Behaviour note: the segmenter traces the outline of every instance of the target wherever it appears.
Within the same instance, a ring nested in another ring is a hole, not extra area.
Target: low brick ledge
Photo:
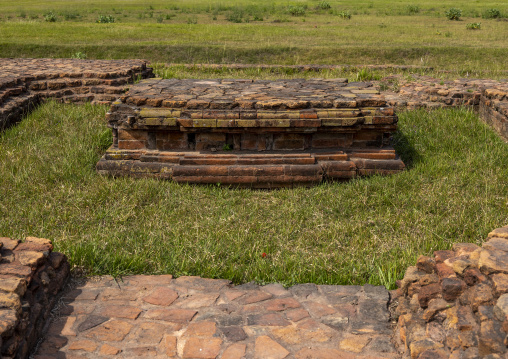
[[[0,236],[0,357],[5,359],[16,358],[26,358],[43,333],[48,318],[57,298],[57,295],[63,287],[69,275],[69,264],[64,254],[52,252],[53,246],[51,241],[43,238],[27,237],[24,242]]]
[[[392,298],[399,302],[395,313],[398,318],[396,338],[407,357],[414,359],[434,358],[439,359],[452,358],[456,359],[469,358],[506,358],[508,353],[508,225],[490,232],[486,241],[481,247],[468,243],[458,243],[453,245],[452,250],[442,250],[434,252],[434,257],[420,256],[415,266],[408,268],[403,279],[397,283],[400,288],[392,293]]]
[[[115,100],[128,89],[129,84],[137,79],[153,77],[152,69],[146,66],[146,62],[142,60],[90,60],[68,59],[12,59],[0,58],[0,117],[0,130],[18,122],[23,116],[31,111],[37,104],[46,99],[55,99],[62,102],[82,103],[87,102],[108,104]]]

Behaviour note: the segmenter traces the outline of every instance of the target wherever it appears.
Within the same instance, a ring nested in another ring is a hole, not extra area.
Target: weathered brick
[[[183,358],[214,359],[217,357],[221,349],[222,339],[218,338],[189,338],[185,343],[183,350]]]

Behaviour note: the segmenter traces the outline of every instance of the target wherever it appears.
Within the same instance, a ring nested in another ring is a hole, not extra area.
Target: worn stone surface
[[[62,256],[56,261],[52,261],[55,257],[51,251],[53,247],[51,241],[42,238],[28,237],[22,242],[5,237],[0,237],[0,259],[13,258],[0,261],[0,358],[25,358],[43,333],[44,326],[52,308],[57,299],[57,295],[65,283],[69,272],[69,265],[66,258]],[[68,340],[64,337],[51,333],[44,346],[48,352],[57,352]],[[65,334],[72,335],[73,333],[66,324],[59,323],[61,329]]]
[[[113,285],[110,276],[85,283],[63,295],[65,307],[59,309],[64,316],[52,322],[49,328],[48,344],[42,345],[34,358],[41,359],[48,355],[71,357],[76,354],[83,358],[94,358],[111,355],[126,357],[136,356],[162,358],[281,358],[306,357],[308,348],[312,345],[322,357],[336,354],[346,358],[395,358],[400,357],[391,341],[392,332],[389,316],[381,315],[388,308],[389,294],[385,287],[365,286],[324,286],[300,285],[287,289],[275,284],[260,286],[251,283],[235,287],[228,281],[207,279],[196,277],[163,278],[158,282],[156,277],[128,276]],[[73,311],[81,302],[92,308],[89,312]],[[190,299],[207,304],[191,309],[187,308]],[[54,337],[66,339],[58,348],[51,344]],[[379,314],[374,316],[360,315],[370,311]]]
[[[455,244],[452,251],[436,251],[434,256],[437,278],[423,282],[415,267],[410,267],[400,284],[402,295],[397,298],[399,304],[396,310],[398,318],[397,338],[400,349],[412,358],[454,358],[503,357],[507,356],[508,308],[507,280],[508,266],[508,259],[505,255],[508,243],[508,238],[503,234],[508,233],[508,226],[493,230],[481,248],[473,244]],[[433,262],[430,257],[419,257],[417,267],[426,272],[432,272],[432,266],[426,265]],[[415,288],[416,279],[421,284]]]

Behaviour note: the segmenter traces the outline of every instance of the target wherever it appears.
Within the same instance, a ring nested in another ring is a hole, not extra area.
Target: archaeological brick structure
[[[53,247],[51,241],[40,238],[28,237],[24,242],[0,236],[0,358],[8,359],[13,358],[26,358],[39,339],[44,333],[44,328],[49,318],[50,312],[56,302],[58,293],[64,285],[69,273],[69,265],[65,256],[60,253],[52,252]]]
[[[480,114],[484,121],[491,126],[508,141],[508,84],[503,84],[505,85],[492,88],[487,87],[483,89],[479,107]]]
[[[42,99],[55,99],[65,102],[82,103],[86,102],[99,103],[110,103],[124,93],[128,85],[137,79],[151,77],[153,69],[146,67],[146,62],[139,60],[89,60],[67,59],[0,59],[0,130],[20,120],[22,116],[32,110]]]
[[[499,358],[506,358],[508,341],[508,226],[491,231],[482,247],[469,243],[458,243],[453,245],[453,250],[442,250],[434,252],[434,257],[420,256],[416,266],[407,269],[403,280],[398,282],[400,289],[395,292],[399,303],[396,311],[398,316],[398,325],[396,336],[402,348],[412,358]]]
[[[401,76],[390,76],[378,82],[378,87],[382,83],[396,83],[396,92],[391,88],[383,92],[389,105],[401,110],[423,108],[430,109],[465,106],[478,111],[481,119],[495,129],[501,137],[508,141],[508,80],[499,81],[484,79],[474,79],[440,80],[427,76],[414,76],[409,80],[403,80]]]
[[[99,173],[117,175],[150,176],[191,183],[216,183],[265,188],[315,184],[324,180],[342,180],[364,175],[398,173],[405,166],[389,145],[391,136],[396,129],[397,118],[394,111],[369,83],[348,83],[346,79],[310,80],[172,80],[150,79],[133,86],[129,92],[113,104],[108,116],[109,125],[113,130],[114,143],[97,166]]]

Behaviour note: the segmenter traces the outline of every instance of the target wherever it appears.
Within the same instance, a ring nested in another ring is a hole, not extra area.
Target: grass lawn
[[[449,247],[456,241],[481,243],[491,229],[508,224],[508,144],[501,141],[475,114],[465,109],[408,112],[400,114],[399,129],[395,142],[409,169],[395,176],[364,178],[345,183],[328,183],[309,189],[258,191],[183,185],[153,180],[114,179],[97,176],[93,167],[112,140],[104,118],[107,107],[66,105],[47,102],[10,130],[0,133],[0,235],[13,237],[38,236],[53,239],[57,250],[67,253],[74,267],[89,274],[172,273],[227,278],[239,283],[254,280],[259,282],[353,284],[382,284],[391,287],[418,255]],[[351,80],[379,79],[391,71],[326,71],[322,73],[295,73],[290,70],[197,70],[167,63],[336,64],[386,64],[434,66],[433,76],[450,78],[460,76],[506,78],[508,47],[508,3],[503,0],[394,0],[301,0],[265,2],[253,0],[211,2],[203,0],[170,1],[84,0],[4,0],[0,2],[0,57],[72,57],[94,59],[143,58],[153,62],[157,74],[166,78],[241,77],[253,78],[296,77],[347,77]],[[451,8],[462,9],[460,21],[447,20],[445,12]],[[468,24],[482,23],[479,30],[468,30]]]
[[[287,285],[307,282],[337,284],[383,284],[393,288],[395,279],[401,278],[406,267],[414,263],[418,255],[449,247],[456,241],[481,243],[489,231],[508,222],[508,146],[472,112],[464,109],[407,112],[400,114],[399,131],[395,139],[399,151],[409,166],[407,171],[394,176],[364,178],[345,183],[327,183],[308,189],[256,191],[185,185],[153,180],[115,179],[98,176],[94,170],[95,163],[110,143],[111,136],[103,118],[108,107],[65,105],[50,102],[41,106],[16,126],[0,134],[0,234],[11,237],[38,236],[53,239],[56,250],[66,253],[74,266],[90,274],[170,273],[176,275],[187,274],[230,279],[237,283],[255,280],[259,282],[280,282]]]
[[[457,0],[390,1],[386,0],[327,0],[319,1],[295,0],[288,2],[266,2],[251,0],[211,2],[202,0],[174,1],[99,0],[91,2],[83,0],[25,1],[4,0],[0,4],[0,57],[42,57],[143,58],[154,62],[169,63],[262,63],[295,64],[315,63],[324,64],[390,64],[430,66],[462,76],[506,77],[506,71],[508,20],[508,4],[502,0],[473,1]],[[447,20],[445,12],[451,8],[462,9],[460,21]],[[468,30],[467,24],[481,23],[480,30]],[[96,23],[100,19],[113,19],[114,23]]]

